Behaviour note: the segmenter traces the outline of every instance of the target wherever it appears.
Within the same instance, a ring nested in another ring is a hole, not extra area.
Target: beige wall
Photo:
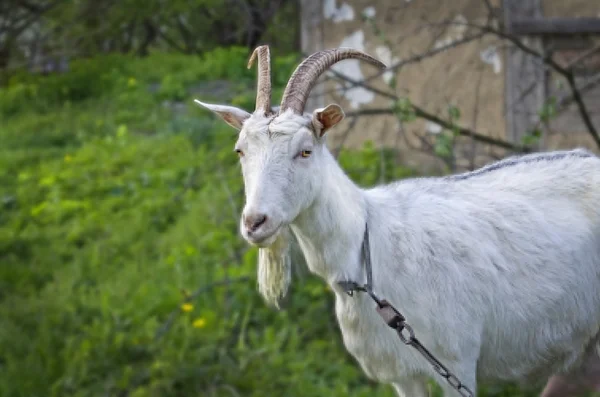
[[[364,50],[390,65],[465,38],[478,32],[463,25],[443,23],[449,21],[472,24],[486,24],[487,11],[482,0],[304,0],[303,5],[303,28],[302,43],[304,52],[309,53],[325,48],[345,46]],[[449,50],[403,67],[396,74],[396,86],[389,88],[388,83],[391,75],[380,77],[368,83],[376,88],[409,98],[413,103],[445,119],[449,104],[461,109],[460,125],[490,136],[506,140],[519,139],[507,131],[507,112],[511,111],[511,105],[506,103],[507,62],[516,62],[507,58],[506,43],[491,35]],[[421,120],[403,126],[392,116],[360,117],[349,133],[350,119],[336,129],[329,141],[330,146],[335,147],[341,144],[355,148],[368,139],[384,145],[398,147],[404,162],[425,170],[441,165],[430,156],[422,155],[419,149],[432,142],[439,127],[432,123]],[[331,102],[341,103],[346,112],[389,107],[392,101],[360,88],[344,90],[342,83],[329,81],[315,88],[313,100],[308,105],[315,107]],[[504,156],[504,152],[482,144],[475,144],[469,139],[461,139],[457,147],[458,169],[473,167],[471,153],[475,153],[475,165],[486,163],[493,157]],[[543,5],[550,15],[575,15],[594,16],[594,12],[600,13],[600,3],[592,0],[565,1],[559,0],[544,0]],[[578,142],[588,143],[586,137],[572,112],[555,123],[562,129],[568,124],[571,138],[555,134],[545,141],[543,145],[566,147]],[[377,72],[370,66],[355,60],[348,60],[337,64],[335,70],[358,80],[367,78]],[[372,16],[375,25],[382,33],[377,33],[371,24],[361,17],[363,13]],[[540,85],[538,95],[545,95],[546,89]],[[595,100],[589,105],[600,105],[600,101]],[[524,107],[516,102],[512,108]],[[490,2],[498,7],[499,0]],[[600,128],[600,118],[595,120]]]
[[[600,17],[600,4],[594,0],[542,0],[542,7],[544,16],[549,17]]]

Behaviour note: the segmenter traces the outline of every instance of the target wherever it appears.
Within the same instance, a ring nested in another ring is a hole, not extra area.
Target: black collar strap
[[[361,285],[354,281],[341,281],[337,283],[349,296],[353,296],[356,291],[368,293],[377,304],[381,307],[381,300],[375,295],[373,291],[372,268],[370,251],[368,226],[365,222],[365,229],[361,252],[365,268],[367,280],[366,284]]]

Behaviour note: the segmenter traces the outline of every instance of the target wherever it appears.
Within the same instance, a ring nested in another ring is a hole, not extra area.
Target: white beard
[[[280,309],[280,304],[287,293],[291,281],[290,232],[288,228],[284,226],[273,243],[267,248],[259,248],[258,267],[258,283],[259,291],[268,304]]]

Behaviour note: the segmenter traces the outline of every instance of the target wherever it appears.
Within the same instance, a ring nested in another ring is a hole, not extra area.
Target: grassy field
[[[272,396],[393,397],[390,387],[370,383],[344,349],[333,314],[333,297],[323,283],[305,274],[298,274],[287,309],[279,312],[266,308],[255,289],[256,249],[249,248],[238,235],[237,224],[242,202],[242,186],[233,146],[236,132],[192,104],[194,96],[253,108],[254,71],[245,70],[246,50],[233,48],[198,57],[158,54],[142,59],[113,56],[75,62],[69,74],[44,77],[17,74],[0,94],[0,397],[95,396]],[[356,181],[368,186],[379,181],[383,172],[387,179],[411,175],[410,171],[395,165],[391,155],[385,154],[382,168],[380,152],[367,145],[362,151],[341,153],[340,161]],[[275,82],[278,96],[296,60],[293,56],[275,59]],[[481,396],[535,396],[508,386],[482,391]]]

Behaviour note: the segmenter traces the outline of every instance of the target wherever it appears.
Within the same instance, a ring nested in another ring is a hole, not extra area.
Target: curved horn
[[[266,114],[271,113],[271,84],[270,61],[270,51],[268,45],[264,45],[256,48],[253,52],[248,62],[247,69],[251,68],[256,58],[258,58],[258,77],[256,103],[256,111],[262,110]]]
[[[298,66],[288,82],[282,98],[280,114],[286,110],[291,109],[298,114],[302,114],[309,94],[320,75],[336,63],[342,60],[352,58],[366,61],[371,64],[381,69],[385,69],[386,65],[366,53],[350,48],[337,48],[317,52],[308,57]]]

